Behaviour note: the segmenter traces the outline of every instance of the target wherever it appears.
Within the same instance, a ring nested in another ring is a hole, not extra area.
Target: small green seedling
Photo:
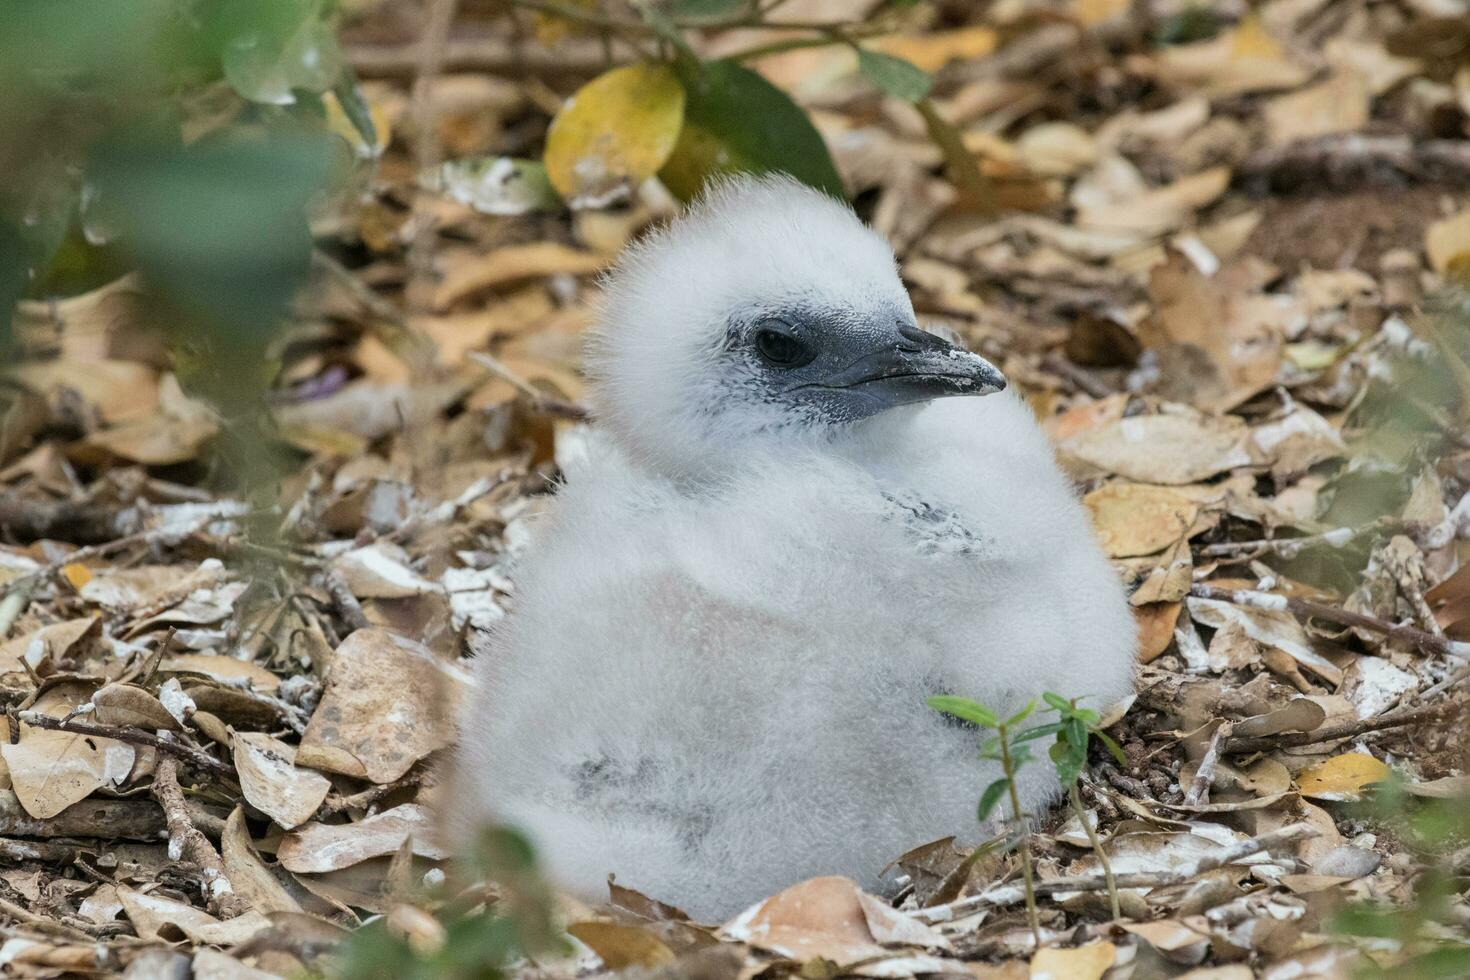
[[[1059,721],[1041,728],[1055,731],[1056,740],[1048,751],[1062,785],[1066,791],[1071,809],[1079,821],[1100,864],[1106,879],[1112,919],[1120,919],[1120,901],[1110,861],[1081,803],[1078,781],[1087,761],[1090,739],[1095,736],[1122,765],[1127,766],[1126,757],[1115,741],[1098,727],[1100,716],[1095,710],[1077,707],[1076,699],[1069,700],[1048,691],[1042,695],[1048,706],[1059,714]]]
[[[1016,783],[1017,774],[1022,766],[1033,760],[1029,747],[1021,744],[1042,736],[1032,734],[1033,728],[1016,733],[1016,729],[1034,711],[1036,704],[1032,701],[1019,711],[1003,720],[992,710],[970,699],[947,695],[930,697],[927,702],[935,710],[996,733],[982,744],[980,757],[1000,763],[1004,775],[987,786],[981,795],[977,809],[977,819],[985,823],[1003,798],[1009,797],[1012,824],[1018,833],[1017,847],[1021,857],[1028,921],[1038,950],[1041,945],[1039,915],[1035,898],[1033,864],[1028,833],[1025,826],[1026,815],[1021,809]]]

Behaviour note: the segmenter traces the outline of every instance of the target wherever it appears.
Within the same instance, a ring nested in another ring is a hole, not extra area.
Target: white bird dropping
[[[908,848],[945,836],[977,837],[976,799],[998,771],[976,755],[980,736],[926,707],[932,694],[966,695],[1007,714],[1048,689],[1102,708],[1130,692],[1136,634],[1123,592],[1032,415],[990,363],[918,328],[889,247],[843,204],[781,177],[720,185],[681,220],[630,250],[609,278],[599,328],[588,352],[598,426],[585,459],[572,470],[517,572],[517,605],[475,664],[480,687],[464,718],[448,813],[452,834],[465,843],[482,823],[501,820],[528,831],[555,882],[591,901],[605,901],[607,877],[716,921],[789,884],[819,874],[846,874],[875,889],[883,865]],[[1021,774],[1021,802],[1034,811],[1057,795],[1057,780],[1043,760]]]

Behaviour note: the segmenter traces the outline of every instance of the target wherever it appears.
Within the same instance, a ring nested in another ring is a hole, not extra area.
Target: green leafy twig
[[[1086,763],[1090,738],[1096,736],[1123,766],[1127,765],[1126,757],[1115,741],[1097,727],[1100,717],[1096,711],[1078,707],[1075,699],[1068,700],[1052,692],[1045,692],[1043,698],[1051,709],[1059,713],[1059,721],[1053,726],[1041,726],[1048,729],[1055,726],[1056,740],[1049,751],[1060,780],[1066,789],[1071,810],[1079,821],[1100,864],[1106,881],[1111,915],[1114,920],[1121,918],[1119,897],[1116,882],[1109,858],[1083,808],[1078,787],[1078,780]]]
[[[1026,815],[1021,807],[1016,781],[1020,768],[1032,760],[1029,748],[1022,744],[1040,736],[1041,729],[1027,729],[1014,736],[1014,731],[1036,708],[1034,700],[1004,721],[992,710],[970,699],[944,695],[929,698],[927,704],[936,710],[995,732],[982,746],[980,757],[1001,763],[1004,775],[991,783],[982,793],[977,809],[977,818],[983,823],[1003,798],[1009,798],[1012,820],[1018,834],[1017,845],[1021,860],[1028,921],[1037,949],[1041,947],[1039,913],[1036,902],[1033,865],[1029,836],[1025,823]]]

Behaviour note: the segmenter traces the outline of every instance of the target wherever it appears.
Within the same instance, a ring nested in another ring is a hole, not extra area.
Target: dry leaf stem
[[[1190,594],[1196,597],[1217,600],[1272,612],[1289,611],[1302,618],[1315,617],[1346,626],[1364,629],[1410,645],[1424,653],[1442,655],[1462,660],[1470,659],[1470,643],[1451,640],[1414,627],[1397,625],[1378,618],[1342,609],[1322,603],[1251,590],[1227,589],[1206,584],[1194,584]]]

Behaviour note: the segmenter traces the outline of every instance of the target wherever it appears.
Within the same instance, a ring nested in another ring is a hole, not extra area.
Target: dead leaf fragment
[[[231,946],[244,942],[259,932],[270,927],[270,921],[259,911],[252,910],[234,918],[222,921],[192,906],[153,894],[148,894],[119,886],[118,896],[139,937],[157,941],[175,941],[184,936],[195,942]]]
[[[849,879],[838,877],[821,877],[802,882],[752,906],[723,927],[723,936],[800,961],[821,957],[843,966],[888,955],[870,923],[870,905],[863,902],[860,889]],[[901,935],[903,943],[944,949],[949,943],[938,931],[892,909],[878,917],[879,931],[888,936]]]
[[[655,968],[675,962],[675,955],[666,945],[648,930],[637,926],[609,922],[589,921],[571,924],[566,931],[592,949],[602,961],[604,968],[615,972],[631,967]]]
[[[403,804],[355,823],[331,825],[311,822],[290,832],[282,839],[276,857],[286,869],[296,873],[311,874],[328,872],[352,866],[368,859],[396,853],[406,840],[412,837],[414,854],[436,860],[445,859],[449,854],[436,842],[434,818],[426,808],[417,804]]]
[[[1046,947],[1039,950],[1032,957],[1030,969],[1030,980],[1099,980],[1112,966],[1116,958],[1116,948],[1111,942],[1101,942],[1074,948]]]
[[[105,785],[118,786],[129,777],[136,759],[135,746],[112,739],[37,728],[21,723],[19,741],[14,744],[0,744],[0,753],[9,771],[13,790],[28,815],[40,819],[53,817]],[[49,689],[31,709],[58,719],[86,701],[86,685],[66,683]]]
[[[1126,417],[1079,434],[1060,445],[1061,452],[1101,470],[1143,483],[1178,485],[1199,482],[1217,474],[1253,462],[1245,444],[1250,433],[1243,421],[1232,416],[1214,416],[1185,411]]]
[[[1127,557],[1154,554],[1180,539],[1194,522],[1199,510],[1198,504],[1186,496],[1168,488],[1134,483],[1114,482],[1092,491],[1082,499],[1089,511],[1099,540],[1109,557]]]
[[[420,644],[381,629],[361,629],[348,636],[334,654],[326,679],[325,690],[301,740],[296,763],[386,784],[400,778],[419,759],[452,743],[459,704],[471,682],[463,670],[442,660]]]
[[[296,749],[264,733],[254,732],[235,732],[232,741],[232,749],[244,796],[252,806],[271,817],[278,825],[289,830],[306,821],[317,811],[330,789],[330,782],[324,775],[296,767]]]

